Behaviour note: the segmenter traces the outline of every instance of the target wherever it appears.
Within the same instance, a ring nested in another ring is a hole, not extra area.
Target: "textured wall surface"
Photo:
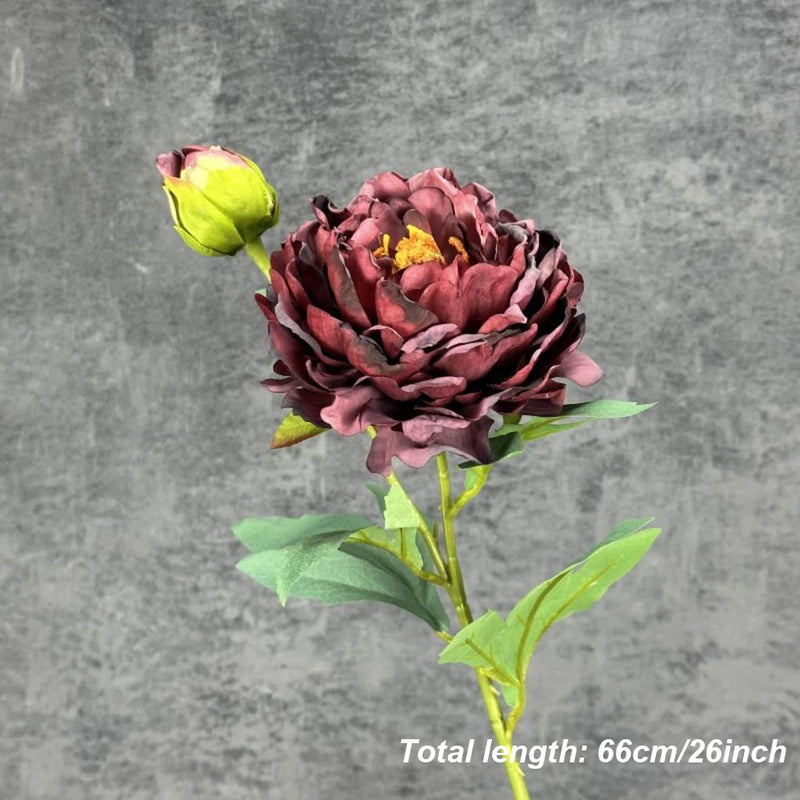
[[[344,204],[366,177],[387,168],[409,173],[441,163],[494,189],[499,203],[560,232],[571,261],[586,276],[587,350],[606,370],[603,383],[571,398],[602,396],[661,401],[644,416],[552,437],[501,468],[461,528],[464,568],[474,608],[507,610],[515,599],[629,516],[654,515],[666,531],[645,561],[591,613],[575,616],[543,642],[530,677],[531,704],[516,737],[523,743],[629,736],[640,742],[683,742],[686,736],[785,741],[790,756],[783,766],[549,766],[530,778],[535,798],[794,799],[800,790],[800,683],[798,679],[798,473],[800,466],[798,204],[798,4],[792,0],[532,2],[291,2],[287,0],[1,1],[0,6],[0,265],[0,509],[0,796],[5,800],[148,800],[419,797],[428,800],[507,797],[500,766],[402,765],[399,738],[411,735],[432,743],[490,734],[469,670],[435,663],[441,645],[419,621],[388,606],[354,605],[330,609],[300,599],[282,610],[274,596],[233,569],[242,552],[228,527],[246,514],[334,510],[374,513],[364,488],[366,441],[326,436],[290,451],[268,452],[280,402],[258,386],[270,369],[262,317],[251,298],[262,277],[245,259],[207,261],[187,250],[172,231],[153,160],[156,153],[187,142],[224,142],[258,160],[280,192],[284,214],[271,246],[309,215],[307,197],[321,191]],[[424,505],[435,507],[433,487],[418,474],[409,478]]]

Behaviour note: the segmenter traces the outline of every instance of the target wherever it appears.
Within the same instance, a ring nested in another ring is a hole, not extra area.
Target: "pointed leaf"
[[[352,532],[348,531],[339,531],[332,533],[318,534],[281,550],[282,556],[277,566],[275,589],[282,605],[286,604],[290,591],[302,574],[306,572],[317,562],[330,556]]]
[[[474,467],[465,470],[464,487],[467,491],[472,489],[477,486],[481,478],[481,467]]]
[[[613,419],[629,417],[636,415],[654,407],[657,403],[649,403],[641,404],[631,401],[609,400],[597,400],[575,404],[566,404],[560,417],[568,417],[579,416],[591,419]]]
[[[422,619],[435,630],[445,630],[448,622],[440,601],[432,586],[419,579],[391,555],[369,546],[345,543],[302,573],[292,585],[290,595],[318,599],[329,605],[364,600],[372,600],[391,604],[404,609]],[[237,568],[261,584],[275,591],[277,584],[277,574],[283,553],[275,550],[263,550],[251,554],[238,563]]]
[[[536,587],[513,608],[505,621],[492,610],[460,631],[441,653],[440,663],[458,661],[489,670],[497,681],[510,686],[523,684],[530,659],[539,641],[552,624],[590,606],[604,595],[609,587],[633,568],[647,551],[661,531],[657,528],[642,529],[651,519],[624,521],[600,543],[556,575]],[[506,694],[507,701],[515,696],[512,691]]]
[[[385,487],[370,483],[365,486],[374,496],[378,505],[381,515],[385,514],[386,502],[386,498],[388,491]]]
[[[342,549],[384,570],[393,574],[407,585],[433,621],[431,625],[436,630],[447,630],[449,626],[449,620],[438,593],[434,585],[417,577],[404,565],[393,556],[367,545],[345,543]],[[432,565],[427,562],[424,557],[426,550],[422,548],[419,536],[416,545],[423,554],[423,567],[429,571],[433,571]]]
[[[276,449],[294,445],[325,432],[330,429],[317,426],[307,421],[300,416],[290,411],[277,428],[272,439],[271,448]]]
[[[414,565],[415,567],[422,568],[423,560],[417,541],[417,528],[404,528],[387,530],[374,526],[360,531],[355,536],[355,541],[360,541],[367,544],[374,543],[384,548],[388,548],[399,558]]]
[[[529,429],[520,432],[522,439],[526,442],[538,440],[553,434],[562,432],[576,428],[585,424],[590,420],[581,420],[567,423],[563,422],[549,422],[543,425],[538,425]]]
[[[489,443],[491,451],[491,457],[487,464],[493,464],[503,460],[517,455],[523,452],[524,448],[524,441],[518,432],[514,430],[505,430],[501,429],[489,436]],[[485,466],[475,461],[468,461],[457,464],[460,469],[470,469]]]
[[[304,515],[297,518],[280,517],[246,518],[233,527],[234,534],[250,551],[274,550],[297,544],[305,539],[319,535],[346,531],[350,532],[373,526],[372,522],[363,516],[347,514],[326,514],[322,515]]]
[[[640,404],[629,401],[607,400],[598,400],[582,403],[565,405],[561,414],[551,417],[531,417],[524,421],[510,417],[504,417],[504,424],[490,435],[490,439],[506,437],[516,432],[525,443],[579,427],[593,420],[623,418],[633,416],[653,407],[656,403]]]
[[[509,641],[503,636],[507,624],[495,610],[490,610],[457,633],[440,654],[439,663],[453,663],[458,662],[491,671],[497,680],[504,683],[513,683],[515,679],[516,664],[515,649],[509,647]]]
[[[560,573],[537,587],[518,603],[507,617],[505,636],[517,651],[518,665],[517,676],[524,676],[529,661],[540,639],[553,623],[574,613],[588,608],[603,596],[609,587],[633,568],[651,546],[661,531],[657,528],[639,529],[650,520],[635,520],[621,524],[603,541]]]
[[[413,503],[399,485],[395,484],[390,489],[385,498],[384,520],[386,529],[411,528],[416,529],[419,520],[418,513]]]
[[[510,684],[501,684],[500,687],[505,701],[509,708],[515,707],[519,701],[519,689],[518,685]]]
[[[578,558],[569,563],[565,569],[566,570],[584,562],[597,551],[618,540],[626,537],[636,532],[640,531],[647,525],[653,521],[653,517],[648,518],[632,519],[621,522],[616,528],[594,547]]]

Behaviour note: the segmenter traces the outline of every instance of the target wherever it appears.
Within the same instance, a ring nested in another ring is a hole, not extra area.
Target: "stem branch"
[[[475,484],[468,489],[465,489],[457,499],[453,505],[453,516],[457,516],[460,512],[483,488],[487,481],[493,465],[485,465],[487,466],[474,467],[477,477]]]

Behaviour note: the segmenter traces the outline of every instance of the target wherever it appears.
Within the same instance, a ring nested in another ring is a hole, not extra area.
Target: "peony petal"
[[[460,287],[452,283],[443,276],[424,290],[418,301],[419,305],[427,309],[435,315],[438,321],[449,323],[457,326],[459,330],[463,330],[467,317],[467,310],[462,301]]]
[[[545,378],[532,387],[506,391],[502,403],[498,403],[498,410],[508,402],[515,404],[519,407],[526,406],[534,402],[557,404],[563,405],[566,391],[564,384]],[[555,413],[560,413],[560,409]]]
[[[403,352],[412,352],[416,350],[425,350],[434,347],[453,335],[458,333],[459,329],[455,324],[448,323],[434,325],[410,338],[403,344],[402,348]]]
[[[316,361],[315,359],[308,358],[306,361],[306,368],[309,375],[314,381],[316,385],[330,391],[336,390],[346,386],[353,386],[360,376],[356,369],[349,367],[332,367]]]
[[[343,253],[344,262],[357,292],[360,303],[370,320],[375,320],[375,286],[379,280],[383,279],[384,273],[370,250],[362,246],[354,246],[352,249]]]
[[[399,197],[400,198],[407,198],[410,193],[406,179],[398,173],[394,172],[386,172],[378,175],[363,184],[358,193],[360,195],[366,195],[384,201]]]
[[[157,168],[161,175],[167,177],[179,178],[181,169],[183,164],[183,156],[178,150],[173,150],[166,153],[158,155],[156,159]]]
[[[483,340],[450,348],[434,363],[436,369],[451,375],[464,377],[469,383],[484,376],[492,367],[492,360],[493,348],[487,341]]]
[[[540,231],[540,236],[539,251],[537,254],[537,265],[540,271],[540,274],[537,286],[540,287],[549,279],[558,266],[559,262],[564,255],[559,243],[547,231]]]
[[[416,400],[423,396],[431,400],[445,399],[450,400],[464,390],[467,384],[466,379],[460,376],[443,376],[421,380],[401,386],[395,378],[383,376],[376,376],[371,378],[373,384],[395,400],[406,401]]]
[[[440,322],[439,318],[431,311],[418,304],[411,301],[404,295],[398,285],[388,280],[381,280],[376,285],[375,301],[377,318],[379,322],[392,328],[405,338],[412,336],[427,328]]]
[[[393,207],[385,203],[377,201],[373,201],[370,206],[369,211],[369,216],[373,219],[379,230],[381,235],[381,241],[384,234],[388,234],[392,243],[395,244],[402,238],[407,235],[407,231],[401,217]]]
[[[317,391],[298,386],[287,391],[281,407],[294,409],[306,420],[320,427],[328,427],[321,417],[321,411],[332,402],[334,395],[328,392]]]
[[[461,188],[453,172],[449,168],[443,167],[439,167],[426,170],[411,177],[408,181],[408,185],[409,189],[412,193],[424,188],[433,188],[437,189],[447,196],[451,198],[461,193]]]
[[[453,205],[446,195],[438,188],[431,188],[425,187],[412,192],[408,200],[427,221],[429,225],[431,234],[437,239],[441,239],[445,221],[454,214]]]
[[[499,333],[489,334],[487,339],[493,346],[491,358],[491,375],[498,374],[502,375],[510,369],[516,369],[520,359],[529,351],[538,334],[537,325],[522,330],[508,329]]]
[[[320,267],[315,264],[310,264],[300,260],[295,260],[298,279],[305,289],[310,302],[321,309],[331,312],[336,311],[336,304],[327,279]]]
[[[370,326],[371,322],[361,303],[352,278],[345,265],[342,255],[338,249],[332,249],[326,259],[328,279],[339,310],[343,319],[350,323],[357,331],[362,330]]]
[[[470,267],[466,272],[462,284],[461,292],[466,318],[464,330],[477,330],[488,317],[506,310],[509,306],[509,301],[518,277],[518,272],[509,266],[480,263]]]
[[[599,366],[587,355],[578,351],[574,351],[567,354],[556,367],[552,374],[556,377],[562,377],[570,380],[577,385],[583,387],[589,386],[600,380],[603,374]]]
[[[532,298],[538,282],[540,274],[540,270],[535,264],[531,264],[523,274],[510,298],[509,303],[518,306],[522,309],[526,309]]]
[[[410,265],[399,273],[401,291],[411,300],[416,302],[424,290],[438,280],[443,279],[453,282],[457,282],[457,273],[449,271],[436,261],[431,261],[423,263]]]
[[[367,467],[371,472],[386,475],[391,472],[391,459],[396,456],[407,465],[414,468],[421,468],[433,457],[443,452],[454,452],[466,458],[485,463],[492,459],[488,439],[488,433],[492,423],[491,418],[484,418],[463,429],[445,429],[438,433],[430,444],[423,446],[417,444],[400,431],[389,428],[379,427],[367,459]]]
[[[503,331],[512,325],[519,324],[525,324],[527,319],[518,305],[514,304],[509,307],[505,313],[492,315],[481,326],[478,332],[484,334]]]
[[[313,379],[308,373],[305,366],[308,350],[287,330],[273,318],[268,321],[268,328],[272,346],[291,372],[293,377],[299,382],[312,389],[318,388]]]
[[[494,226],[497,222],[497,212],[494,194],[485,187],[477,183],[472,182],[467,184],[463,187],[463,193],[475,196],[478,208],[483,215],[487,223]]]
[[[348,342],[347,357],[350,363],[365,376],[380,378],[390,378],[398,384],[412,377],[418,370],[420,366],[419,361],[401,362],[393,364],[389,362],[386,355],[379,345],[371,338],[364,336],[356,336],[352,341]],[[425,354],[421,354],[424,360],[428,358]]]
[[[306,320],[309,331],[321,348],[330,356],[338,356],[344,361],[348,346],[357,335],[350,325],[320,309],[314,306],[308,306]]]
[[[265,388],[274,393],[284,393],[293,386],[297,385],[297,380],[293,377],[287,377],[285,378],[270,378],[260,381],[260,385]]]
[[[428,445],[439,435],[444,431],[450,429],[460,429],[471,425],[471,421],[458,416],[429,413],[418,414],[410,419],[402,422],[401,427],[402,432],[410,439],[417,444]]]
[[[414,207],[410,207],[403,215],[402,220],[405,227],[408,228],[412,226],[418,228],[426,233],[433,235],[433,232],[429,220]]]
[[[467,238],[481,253],[481,258],[489,262],[496,261],[498,235],[494,228],[488,224],[483,214],[478,207],[477,199],[470,195],[460,193],[452,199],[456,216],[465,228]]]
[[[402,350],[404,342],[403,338],[392,328],[378,324],[370,327],[363,332],[365,336],[373,333],[377,333],[381,341],[381,345],[383,350],[389,358],[394,359],[398,357]]]
[[[293,261],[284,272],[283,276],[289,291],[296,306],[304,312],[308,307],[310,302],[306,291],[298,277],[296,264]],[[272,276],[277,272],[274,261],[273,265]]]
[[[342,223],[346,218],[350,216],[350,211],[346,209],[335,207],[325,195],[316,195],[311,201],[312,210],[317,219],[324,225],[329,228],[334,228]]]
[[[348,242],[352,247],[359,246],[373,248],[377,247],[381,239],[383,232],[378,222],[371,218],[366,218],[361,221],[351,235]]]
[[[378,389],[368,383],[341,390],[336,393],[333,402],[320,412],[320,419],[342,435],[351,435],[363,432],[368,425],[394,423],[393,419],[385,413],[389,405]]]

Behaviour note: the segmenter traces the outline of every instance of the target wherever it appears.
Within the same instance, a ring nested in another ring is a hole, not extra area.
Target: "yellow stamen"
[[[395,269],[399,271],[411,265],[434,261],[445,263],[444,257],[434,239],[430,234],[412,225],[408,225],[408,236],[398,242],[395,253]]]
[[[469,259],[467,251],[462,242],[458,237],[453,236],[448,239],[448,243],[454,247],[457,251],[465,260],[465,264],[469,264]]]
[[[382,238],[382,245],[373,251],[373,255],[378,258],[389,256],[389,242],[390,238],[389,234],[385,233]]]
[[[433,236],[425,231],[413,225],[407,225],[408,235],[397,243],[393,260],[393,268],[395,272],[402,270],[412,265],[435,261],[445,265],[446,261]],[[372,252],[376,258],[390,257],[390,234],[383,234],[381,245]],[[468,253],[461,240],[454,236],[449,238],[448,243],[453,246],[461,257],[468,263]]]

